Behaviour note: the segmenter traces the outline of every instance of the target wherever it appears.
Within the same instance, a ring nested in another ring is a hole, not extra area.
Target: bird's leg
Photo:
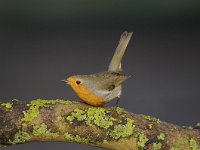
[[[121,97],[117,97],[117,100],[115,105],[117,108],[120,98]]]

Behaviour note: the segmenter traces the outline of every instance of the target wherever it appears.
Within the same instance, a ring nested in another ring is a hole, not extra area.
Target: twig
[[[122,108],[116,107],[109,108],[105,107],[93,107],[82,103],[60,100],[43,100],[40,99],[34,100],[28,103],[22,102],[2,103],[0,105],[0,145],[5,146],[16,144],[21,144],[29,142],[42,141],[51,141],[74,142],[100,147],[107,149],[124,150],[135,150],[139,149],[156,150],[164,149],[169,150],[200,150],[200,130],[194,129],[183,128],[179,126],[163,122],[158,119],[143,115],[139,115],[128,112]]]

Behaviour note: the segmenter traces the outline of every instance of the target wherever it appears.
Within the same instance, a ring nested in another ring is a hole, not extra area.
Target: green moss
[[[148,124],[148,129],[152,130],[153,128],[153,124]]]
[[[75,136],[67,132],[64,134],[64,136],[66,140],[80,143],[87,143],[92,142],[94,141],[89,138],[85,138],[81,137],[78,135]]]
[[[114,121],[116,121],[116,119],[109,115],[109,110],[108,112],[104,109],[106,108],[96,107],[91,107],[86,110],[76,109],[75,110],[71,112],[71,114],[66,117],[66,120],[70,122],[71,124],[75,119],[78,121],[85,121],[88,126],[96,125],[97,126],[101,128],[107,129],[114,125]],[[107,134],[111,135],[109,136],[115,139],[119,139],[121,137],[127,137],[133,134],[133,132],[135,125],[132,123],[135,121],[129,118],[126,118],[126,122],[127,121],[125,125],[119,124],[115,125],[113,130],[108,130]],[[120,113],[122,113],[122,111],[120,108]],[[67,134],[65,135],[68,135],[68,139],[69,139],[69,135]]]
[[[160,143],[153,143],[153,150],[160,150],[162,147],[162,143],[158,142]],[[165,134],[164,133],[160,133],[157,137],[157,139],[162,141],[165,140]]]
[[[172,142],[174,142],[170,144],[173,146],[171,146],[170,150],[191,150],[189,141],[190,141],[187,135],[183,134],[177,134],[176,137],[175,136]]]
[[[3,147],[4,147],[4,148],[8,146],[0,144],[0,148]]]
[[[93,124],[97,125],[97,126],[102,128],[107,129],[113,125],[113,121],[117,120],[116,119],[108,115],[105,114],[107,113],[104,108],[96,107],[91,107],[86,110],[85,111],[80,109],[76,109],[72,112],[71,113],[71,114],[66,117],[67,121],[70,121],[68,122],[73,123],[73,122],[75,118],[77,121],[85,121],[88,126],[92,126]]]
[[[8,109],[12,108],[12,105],[14,104],[7,102],[9,103],[2,103],[1,106],[3,106]]]
[[[36,100],[31,101],[29,104],[26,105],[30,107],[29,108],[28,110],[24,112],[24,118],[23,116],[22,121],[31,121],[36,118],[39,114],[39,108],[42,107],[49,107],[49,105],[56,104],[56,103],[65,104],[70,104],[74,102],[62,100],[61,99],[53,100],[46,100],[38,99]]]
[[[119,115],[121,115],[124,111],[124,109],[119,107],[117,107],[116,110]]]
[[[145,135],[144,133],[138,133],[138,140],[137,144],[140,149],[143,150],[147,141],[148,141],[148,139]]]
[[[64,122],[64,117],[60,116],[57,116],[56,119],[56,121],[62,121],[63,120]]]
[[[164,140],[165,138],[165,134],[163,133],[161,133],[157,136],[158,140]]]
[[[103,141],[104,144],[108,144],[109,143],[105,138]]]
[[[16,133],[13,139],[14,140],[9,142],[12,144],[17,144],[24,143],[30,140],[31,139],[30,135],[26,132],[22,131],[20,131]]]
[[[75,119],[74,116],[70,116],[72,115],[66,117],[68,118],[66,118],[71,124],[74,119]]]
[[[200,127],[200,122],[195,125],[196,127]]]
[[[114,130],[109,133],[111,134],[109,134],[112,138],[117,139],[119,139],[121,137],[127,137],[133,134],[134,129],[135,125],[133,124],[134,122],[135,121],[129,118],[126,118],[127,122],[125,125],[119,124],[120,125],[115,125],[114,128]]]
[[[104,108],[100,108],[90,107],[92,108],[88,108],[87,113],[86,111],[87,115],[86,124],[90,126],[92,125],[92,122],[99,127],[106,129],[107,129],[113,125],[113,121],[115,120],[113,117],[107,116],[106,115],[105,109]]]
[[[153,150],[161,150],[162,146],[163,145],[159,142],[160,143],[153,143],[153,147],[152,145]]]
[[[27,124],[26,123],[22,123],[22,127],[21,130],[20,130],[15,134],[13,139],[8,141],[10,142],[8,143],[13,144],[17,144],[24,143],[30,140],[31,138],[31,137],[27,131]]]
[[[180,148],[178,146],[174,146],[169,149],[171,150],[180,150]]]
[[[192,126],[188,126],[187,129],[192,130],[194,128]]]
[[[189,141],[190,146],[191,150],[200,150],[200,148],[197,143],[192,137]]]
[[[37,125],[33,126],[33,135],[38,136],[46,136],[54,138],[56,138],[60,135],[59,134],[58,132],[55,133],[51,132],[51,129],[48,129],[46,124],[42,123],[41,125]]]
[[[153,117],[146,115],[141,115],[146,119],[152,121],[158,121],[156,122],[160,121],[160,120],[154,117]]]
[[[71,114],[71,118],[67,118],[72,121],[74,119],[72,118],[76,118],[78,121],[82,121],[86,119],[86,115],[85,111],[84,111],[80,109],[76,108]],[[69,116],[68,115],[68,117],[69,117]]]

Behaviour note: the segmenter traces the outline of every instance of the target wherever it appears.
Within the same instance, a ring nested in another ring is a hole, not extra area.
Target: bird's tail
[[[127,46],[131,38],[132,34],[132,32],[129,32],[129,34],[126,30],[121,36],[120,40],[115,52],[113,57],[109,65],[108,71],[119,72],[122,70],[121,67],[121,61],[124,54]]]

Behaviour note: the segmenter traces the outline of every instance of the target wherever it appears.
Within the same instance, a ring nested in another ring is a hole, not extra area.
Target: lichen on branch
[[[13,101],[9,103],[0,103],[0,145],[6,146],[16,144],[22,144],[27,142],[42,141],[51,141],[74,142],[111,149],[144,150],[142,149],[157,150],[165,149],[174,150],[184,149],[193,150],[200,150],[200,130],[183,128],[175,125],[163,122],[158,119],[149,116],[130,113],[119,107],[94,107],[81,103],[63,100],[59,99],[55,100],[48,100],[36,99],[38,100],[33,100],[27,103],[23,102]]]

